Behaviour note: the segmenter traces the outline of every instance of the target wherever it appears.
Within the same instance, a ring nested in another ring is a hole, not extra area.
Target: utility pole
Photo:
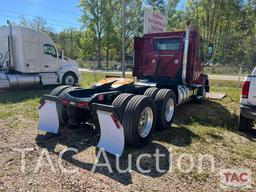
[[[126,0],[122,0],[122,77],[125,77],[125,48],[126,44],[125,40],[126,24],[126,16],[125,12],[126,6]]]

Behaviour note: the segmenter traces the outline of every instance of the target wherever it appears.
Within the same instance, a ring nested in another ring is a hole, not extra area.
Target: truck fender
[[[78,80],[78,84],[80,80],[80,75],[79,68],[73,64],[65,63],[67,64],[62,65],[58,71],[57,72],[59,79],[60,84],[62,81],[62,79],[65,73],[70,72],[74,72],[72,73],[76,74]]]

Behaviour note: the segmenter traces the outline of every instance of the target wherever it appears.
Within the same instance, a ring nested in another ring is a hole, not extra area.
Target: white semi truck
[[[16,87],[26,87],[36,85],[45,85],[64,84],[73,86],[79,82],[80,75],[78,66],[76,62],[68,58],[64,58],[63,53],[59,54],[53,42],[46,33],[26,27],[16,26],[12,26],[10,22],[6,22],[10,25],[0,27],[0,89],[6,89]]]

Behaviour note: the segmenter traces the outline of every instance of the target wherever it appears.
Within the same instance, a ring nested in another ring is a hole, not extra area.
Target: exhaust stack
[[[8,38],[8,46],[9,58],[8,71],[11,71],[15,69],[14,64],[14,55],[13,42],[13,38],[12,25],[10,21],[8,19],[7,22],[8,26],[9,24],[10,30]]]
[[[183,65],[182,76],[182,80],[183,84],[184,84],[188,83],[186,81],[187,64],[188,52],[189,42],[191,27],[190,22],[189,20],[186,24],[186,33],[184,46],[183,59]]]

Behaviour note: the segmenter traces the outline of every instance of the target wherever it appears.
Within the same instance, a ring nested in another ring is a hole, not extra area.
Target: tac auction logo
[[[220,176],[220,181],[221,187],[226,188],[250,188],[251,186],[251,170],[247,169],[223,169],[219,172]]]

